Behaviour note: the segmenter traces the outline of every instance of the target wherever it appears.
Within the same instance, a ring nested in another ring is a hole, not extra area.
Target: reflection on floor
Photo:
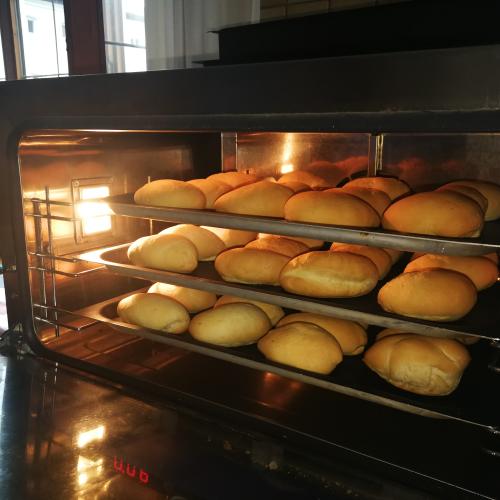
[[[1,500],[62,499],[111,499],[128,500],[155,499],[280,500],[305,500],[335,498],[351,498],[354,489],[337,478],[329,482],[321,471],[314,478],[297,467],[298,457],[263,436],[230,427],[220,421],[166,405],[148,404],[107,386],[99,385],[74,373],[29,357],[0,356],[0,368],[5,371],[5,391],[1,399],[0,466],[0,496]],[[356,498],[366,498],[357,491]]]

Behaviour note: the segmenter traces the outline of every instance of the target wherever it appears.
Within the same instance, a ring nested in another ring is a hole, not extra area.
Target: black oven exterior
[[[336,58],[136,74],[88,76],[61,79],[4,83],[0,89],[0,158],[3,180],[0,186],[0,253],[4,266],[10,328],[9,338],[18,348],[146,391],[159,390],[144,383],[75,359],[56,354],[42,346],[33,330],[23,218],[23,206],[17,150],[21,136],[26,130],[51,129],[213,131],[363,132],[375,136],[381,133],[442,133],[499,132],[500,125],[500,47],[482,47]],[[241,408],[228,395],[223,404],[211,402],[205,395],[161,389],[162,394],[188,402],[201,411],[211,412],[256,426],[335,460],[348,460],[417,485],[443,496],[478,494],[494,498],[499,484],[494,472],[499,459],[498,428],[492,424],[488,430],[455,422],[439,422],[354,400],[346,396],[329,394],[329,404],[338,408],[325,411],[325,418],[316,421],[309,415],[298,421],[283,415],[261,413],[257,410]],[[321,408],[325,396],[315,389],[307,395],[303,407]],[[346,430],[329,428],[328,418],[336,414],[336,426],[345,426]]]

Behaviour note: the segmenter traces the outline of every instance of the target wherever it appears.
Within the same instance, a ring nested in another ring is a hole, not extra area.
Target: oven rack
[[[186,223],[283,235],[311,238],[331,242],[353,243],[416,252],[470,256],[475,255],[482,255],[500,250],[500,221],[485,223],[481,237],[470,239],[446,238],[426,235],[406,234],[388,231],[380,228],[358,228],[309,223],[291,222],[277,218],[221,213],[210,210],[183,209],[156,207],[135,204],[132,192],[100,199],[107,204],[115,215],[149,219],[177,223]]]
[[[186,333],[179,335],[160,333],[120,321],[116,312],[118,302],[123,298],[135,292],[131,292],[69,313],[103,323],[120,332],[175,347],[246,367],[272,373],[338,393],[365,400],[414,414],[434,418],[455,420],[489,429],[493,428],[492,422],[499,421],[491,407],[496,404],[489,398],[483,398],[483,393],[477,387],[494,387],[498,382],[497,377],[486,368],[482,359],[485,345],[472,346],[473,352],[471,365],[467,369],[459,386],[451,395],[443,397],[421,396],[402,391],[390,385],[365,366],[360,356],[345,357],[332,374],[326,376],[313,373],[269,361],[260,353],[255,345],[232,348],[221,347],[199,342]]]
[[[151,269],[133,265],[128,261],[127,252],[129,243],[78,254],[74,257],[83,261],[104,266],[113,273],[155,282],[163,282],[203,290],[221,295],[226,294],[273,304],[290,309],[322,314],[389,328],[397,328],[420,334],[445,337],[455,337],[460,334],[487,339],[493,341],[500,341],[500,332],[498,328],[500,321],[500,285],[496,285],[487,290],[480,292],[478,303],[470,313],[460,321],[445,323],[438,323],[399,316],[385,312],[377,304],[377,293],[382,281],[375,290],[365,296],[345,299],[316,299],[288,293],[276,286],[247,285],[223,281],[215,269],[213,262],[200,262],[196,270],[190,274],[183,274]],[[396,265],[385,279],[388,280],[400,273],[401,268]]]

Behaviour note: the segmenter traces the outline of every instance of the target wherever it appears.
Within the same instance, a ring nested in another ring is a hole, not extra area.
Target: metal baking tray
[[[277,218],[262,217],[221,213],[209,210],[182,209],[155,207],[134,204],[132,192],[101,199],[108,204],[114,214],[138,218],[145,218],[176,223],[186,223],[245,230],[290,236],[296,236],[320,239],[324,241],[354,243],[409,251],[456,255],[480,255],[500,250],[500,221],[490,222],[485,224],[481,237],[466,239],[445,238],[423,235],[397,233],[377,228],[365,229],[309,223],[290,222]]]
[[[163,282],[208,291],[220,295],[227,294],[274,304],[291,309],[323,314],[389,328],[399,328],[411,332],[442,337],[453,337],[464,334],[496,341],[500,341],[500,307],[500,283],[479,293],[479,300],[471,312],[459,321],[439,323],[409,318],[384,312],[377,302],[378,289],[387,281],[401,273],[403,264],[394,266],[388,276],[370,293],[361,297],[341,299],[316,299],[288,293],[276,286],[248,285],[223,281],[215,269],[213,262],[200,262],[196,270],[190,274],[185,274],[156,270],[133,265],[128,261],[127,252],[130,243],[79,254],[76,258],[84,261],[102,265],[114,273],[155,282]]]
[[[226,348],[198,342],[188,334],[175,335],[163,333],[122,322],[117,316],[117,303],[131,293],[123,295],[79,310],[71,313],[105,323],[117,331],[215,358],[246,367],[269,372],[336,392],[423,416],[457,420],[481,426],[488,426],[497,420],[496,413],[492,411],[491,406],[494,402],[490,397],[482,398],[481,391],[477,390],[478,379],[481,387],[495,387],[495,375],[486,368],[484,360],[484,346],[479,345],[471,347],[473,362],[467,369],[459,386],[451,395],[443,397],[420,396],[397,389],[386,382],[365,366],[360,356],[345,357],[332,374],[325,376],[297,369],[269,361],[260,353],[255,345],[233,348]]]

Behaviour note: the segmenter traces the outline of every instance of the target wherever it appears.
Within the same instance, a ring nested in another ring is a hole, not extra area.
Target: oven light
[[[82,486],[86,484],[88,480],[88,475],[85,473],[80,473],[78,477],[78,482],[80,486]]]
[[[294,169],[294,165],[290,163],[286,163],[288,164],[282,164],[280,169],[280,173],[283,174],[285,174],[293,171]]]
[[[77,215],[82,221],[82,231],[84,236],[110,231],[112,228],[111,212],[109,207],[105,202],[93,201],[97,198],[109,196],[110,192],[109,186],[82,186],[79,192],[81,201],[77,204]]]
[[[77,445],[79,448],[83,448],[92,442],[98,440],[102,440],[105,434],[105,426],[102,425],[84,432],[79,432],[77,439]]]

